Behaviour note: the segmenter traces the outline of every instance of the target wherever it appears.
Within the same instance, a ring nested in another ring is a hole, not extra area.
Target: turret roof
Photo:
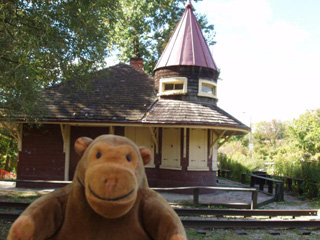
[[[168,43],[157,64],[154,70],[165,67],[172,66],[177,66],[181,65],[190,66],[197,66],[209,68],[216,70],[218,69],[213,59],[209,48],[194,14],[193,15],[192,5],[190,0],[188,0],[185,11],[178,24]]]

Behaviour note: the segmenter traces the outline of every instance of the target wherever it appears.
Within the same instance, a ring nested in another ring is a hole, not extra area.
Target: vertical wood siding
[[[43,125],[39,127],[24,124],[23,131],[23,140],[22,151],[19,152],[19,160],[17,170],[17,179],[34,180],[64,180],[64,161],[65,157],[63,151],[63,140],[61,134],[60,125]]]
[[[109,128],[108,126],[104,127],[84,127],[72,126],[71,128],[70,153],[70,157],[69,180],[72,180],[73,178],[76,167],[80,159],[80,156],[75,152],[74,148],[74,144],[77,138],[82,137],[88,137],[94,139],[99,136],[104,134],[108,134],[109,132]]]

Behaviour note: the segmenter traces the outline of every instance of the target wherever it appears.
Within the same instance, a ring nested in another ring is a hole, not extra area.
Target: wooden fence
[[[244,188],[224,187],[201,186],[192,186],[188,187],[181,187],[159,188],[150,188],[156,191],[173,191],[192,190],[193,192],[193,204],[196,206],[200,206],[199,197],[201,190],[227,191],[234,191],[251,192],[251,199],[249,204],[245,203],[241,204],[237,203],[231,203],[227,204],[223,203],[219,203],[209,204],[210,205],[216,205],[228,207],[233,208],[254,209],[258,207],[258,194],[256,189],[252,188]],[[72,182],[70,181],[57,181],[35,180],[0,180],[0,181],[13,182],[35,183],[56,184],[67,184]]]
[[[255,187],[255,185],[259,185],[258,189],[261,191],[265,191],[265,186],[266,184],[268,188],[267,193],[271,194],[269,195],[274,195],[274,201],[284,201],[284,182],[280,180],[275,179],[259,175],[253,174],[242,174],[242,177],[241,177],[243,185],[246,181],[246,176],[250,176],[250,187]],[[273,189],[275,189],[275,193],[273,193]]]

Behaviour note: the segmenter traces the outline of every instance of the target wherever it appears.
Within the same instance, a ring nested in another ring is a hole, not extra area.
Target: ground
[[[203,239],[234,240],[258,239],[269,240],[269,239],[276,240],[295,240],[300,239],[307,240],[320,239],[320,230],[313,230],[311,235],[303,235],[297,230],[280,230],[281,235],[275,236],[271,235],[266,229],[246,230],[248,234],[243,236],[239,235],[232,229],[205,229],[200,233],[194,229],[187,229],[188,239],[193,240]],[[39,197],[52,191],[52,189],[43,189],[39,190],[31,189],[18,189],[13,187],[12,184],[0,182],[0,201],[30,202]],[[320,209],[320,202],[304,200],[286,193],[284,202],[272,203],[261,208],[266,209]],[[250,201],[251,197],[250,193],[220,191],[215,193],[200,195],[200,203],[219,202],[246,202]],[[184,194],[162,193],[163,196],[170,202],[181,206],[186,203],[190,205],[192,202],[193,196]],[[4,240],[12,223],[0,220],[0,240]],[[260,202],[271,197],[263,193],[259,193],[258,200]],[[228,182],[227,180],[223,180],[220,184],[226,183],[227,185],[233,184],[237,185],[236,183]]]

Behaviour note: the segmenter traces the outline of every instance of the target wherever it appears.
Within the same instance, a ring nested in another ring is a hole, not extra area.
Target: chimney
[[[143,59],[141,58],[130,58],[130,65],[140,71],[143,71]]]

